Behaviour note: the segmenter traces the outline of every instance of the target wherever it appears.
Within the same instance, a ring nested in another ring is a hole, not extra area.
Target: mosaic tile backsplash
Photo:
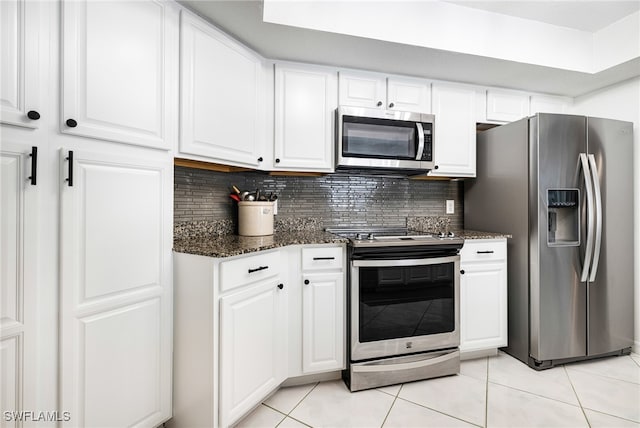
[[[235,225],[237,214],[236,202],[229,198],[233,185],[243,190],[259,190],[278,195],[278,208],[277,223],[285,224],[290,220],[305,217],[319,219],[324,227],[371,226],[405,226],[409,217],[446,217],[452,230],[461,229],[463,225],[463,183],[459,181],[430,181],[359,174],[336,173],[318,177],[272,176],[261,172],[222,173],[175,166],[174,197],[174,220],[177,224],[183,222],[229,220]],[[445,199],[454,199],[455,215],[445,215]]]

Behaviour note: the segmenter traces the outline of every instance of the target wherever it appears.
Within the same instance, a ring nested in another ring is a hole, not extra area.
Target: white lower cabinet
[[[179,253],[174,254],[175,301],[174,314],[174,385],[173,418],[166,424],[171,427],[198,426],[214,426],[227,427],[236,423],[275,390],[286,378],[344,369],[344,334],[345,328],[344,279],[345,245],[325,245],[293,246],[227,258],[215,258]]]
[[[173,165],[169,156],[132,157],[122,152],[117,155],[86,150],[63,150],[61,154],[60,272],[60,408],[71,413],[71,419],[63,426],[156,426],[171,417],[172,282],[171,271]]]
[[[491,351],[507,345],[507,276],[506,239],[496,239],[494,240],[466,240],[461,253],[461,324],[460,328],[461,334],[460,350],[463,355],[473,353]]]
[[[287,334],[286,315],[286,292],[283,284],[279,282],[279,277],[262,282],[247,289],[221,298],[220,307],[220,426],[227,426],[233,423],[259,403],[286,378],[286,338]]]
[[[35,165],[31,160],[30,154],[35,149],[37,154],[38,147],[14,142],[4,138],[0,152],[0,205],[2,209],[0,213],[0,377],[2,385],[0,389],[0,408],[4,411],[24,411],[37,408],[36,396],[37,364],[36,356],[37,332],[37,283],[39,214],[40,210],[38,204],[42,186],[37,186],[37,181],[27,179],[36,175]],[[2,427],[19,426],[6,421],[4,414]]]
[[[308,374],[322,371],[339,370],[345,368],[345,279],[343,265],[345,258],[340,247],[325,247],[321,248],[302,248],[302,255],[303,265],[302,280],[302,374]],[[293,306],[298,303],[292,302]]]

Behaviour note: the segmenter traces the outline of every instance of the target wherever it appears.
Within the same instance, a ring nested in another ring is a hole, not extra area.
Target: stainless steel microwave
[[[339,107],[337,111],[336,130],[336,168],[339,170],[351,168],[359,168],[413,174],[425,173],[434,168],[434,115],[418,113],[353,107]]]

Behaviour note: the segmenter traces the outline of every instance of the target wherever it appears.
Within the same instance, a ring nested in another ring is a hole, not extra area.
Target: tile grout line
[[[394,399],[390,407],[385,416],[381,425],[381,428],[385,426],[384,425],[394,405],[397,400],[401,390],[404,385],[405,384],[401,384],[400,389],[399,389],[397,394],[394,397]]]
[[[450,414],[445,413],[442,411],[423,405],[424,404],[417,403],[408,399],[404,398],[398,396],[397,399],[410,403],[429,410],[440,414],[449,417],[477,427],[482,427],[480,426],[475,423]]]
[[[589,428],[591,428],[591,424],[587,416],[584,408],[582,405],[581,401],[570,377],[570,376],[565,364],[562,367],[567,378],[575,395],[577,400],[578,400],[579,406],[586,421]]]
[[[285,414],[285,418],[277,425],[276,424],[276,428],[288,417],[306,426],[310,427],[311,426],[306,423],[301,421],[291,416],[290,415],[314,389],[318,386],[320,382],[316,382],[316,384],[303,396],[287,414]]]
[[[523,389],[515,387],[492,381],[489,381],[489,383],[513,390],[531,395],[548,400],[554,401],[560,403],[575,407],[581,407],[578,405],[557,399],[553,398]]]

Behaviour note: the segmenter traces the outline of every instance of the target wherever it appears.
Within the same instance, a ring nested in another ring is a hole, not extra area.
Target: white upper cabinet
[[[393,77],[389,77],[387,81],[387,108],[402,111],[406,111],[422,113],[429,113],[431,110],[431,86],[429,81],[417,79]]]
[[[382,75],[371,73],[359,73],[339,72],[339,104],[344,105],[369,108],[386,108],[386,77]]]
[[[275,133],[273,170],[333,172],[334,159],[335,111],[337,107],[337,71],[318,67],[285,65],[275,64]]]
[[[405,77],[389,77],[375,73],[339,72],[339,104],[344,105],[371,108],[375,108],[424,113],[430,113],[431,90],[429,81]]]
[[[177,127],[177,67],[178,15],[170,2],[148,0],[127,2],[95,1],[78,0],[62,2],[62,104],[61,131],[66,133],[161,149],[169,149],[176,137]]]
[[[438,83],[433,83],[433,112],[435,116],[434,137],[434,148],[435,168],[428,174],[432,176],[459,177],[474,177],[476,173],[476,134],[475,89],[467,86]]]
[[[507,122],[516,121],[529,115],[529,95],[522,93],[489,89],[486,93],[487,110],[486,117],[488,121]]]
[[[261,93],[262,59],[206,22],[183,10],[181,14],[180,105],[180,136],[179,153],[205,157],[213,161],[232,165],[258,167],[264,154],[259,153],[259,143],[262,137],[259,127],[261,115],[262,98]]]
[[[569,98],[552,96],[538,95],[532,95],[530,98],[530,114],[533,115],[537,113],[558,113],[562,114],[567,113],[568,109],[571,104],[571,100]]]
[[[0,49],[2,56],[0,63],[0,123],[9,124],[32,128],[38,128],[40,115],[45,114],[39,86],[41,73],[44,72],[46,63],[42,58],[47,51],[40,49],[40,40],[47,27],[41,24],[40,10],[42,6],[40,2],[21,0],[2,0],[0,4]]]

